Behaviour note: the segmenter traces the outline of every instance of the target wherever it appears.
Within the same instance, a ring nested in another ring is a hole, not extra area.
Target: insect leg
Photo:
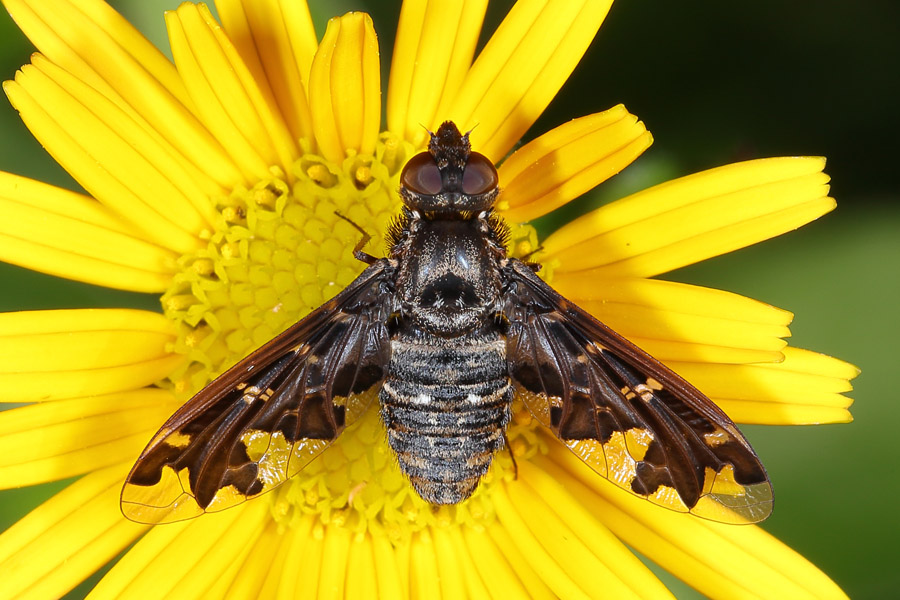
[[[518,480],[518,471],[517,462],[515,456],[508,439],[505,429],[502,432],[506,447],[513,464],[514,470],[514,479]]]
[[[522,256],[520,260],[526,264],[530,268],[535,272],[538,272],[541,268],[540,263],[530,261],[529,259],[536,254],[540,252],[544,249],[543,245],[539,245],[538,247],[533,250]]]
[[[353,256],[358,260],[370,265],[376,262],[378,259],[362,250],[373,237],[359,225],[347,217],[335,210],[335,215],[347,222],[359,231],[363,236],[353,249]]]

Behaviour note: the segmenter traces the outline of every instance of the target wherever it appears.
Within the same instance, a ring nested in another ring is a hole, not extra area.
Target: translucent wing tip
[[[718,522],[732,524],[750,524],[762,522],[770,516],[773,510],[774,502],[772,486],[768,481],[754,484],[742,485],[739,493],[718,492],[714,490],[702,496],[690,512],[700,517]]]

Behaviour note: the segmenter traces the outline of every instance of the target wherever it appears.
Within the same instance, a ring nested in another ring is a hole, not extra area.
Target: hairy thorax
[[[481,219],[465,220],[415,220],[411,226],[406,244],[408,251],[397,275],[397,289],[404,318],[414,327],[441,337],[455,337],[482,327],[495,310],[500,291],[496,253],[482,231],[489,225]]]

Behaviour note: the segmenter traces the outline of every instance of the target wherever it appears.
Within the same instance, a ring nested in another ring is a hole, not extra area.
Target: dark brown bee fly
[[[507,226],[492,210],[499,193],[497,172],[488,158],[470,150],[469,138],[448,120],[432,135],[428,150],[413,157],[402,171],[400,189],[404,206],[389,234],[389,257],[377,259],[362,252],[363,239],[354,254],[369,265],[345,290],[213,381],[173,415],[144,450],[128,476],[121,497],[122,512],[132,520],[155,523],[179,520],[231,506],[272,489],[301,470],[359,416],[377,388],[387,437],[402,470],[420,496],[432,504],[454,504],[469,498],[489,468],[494,453],[503,448],[512,399],[518,395],[536,418],[593,469],[622,488],[664,506],[719,521],[741,523],[762,521],[772,510],[772,490],[759,459],[732,421],[694,386],[547,286],[536,274],[538,266],[507,256]]]

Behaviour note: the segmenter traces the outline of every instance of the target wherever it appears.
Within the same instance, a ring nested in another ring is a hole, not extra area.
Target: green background
[[[898,292],[900,288],[900,213],[895,180],[900,119],[896,105],[900,89],[900,4],[894,0],[795,2],[760,0],[753,2],[619,0],[585,58],[528,138],[570,119],[623,103],[644,121],[656,139],[652,148],[624,173],[574,204],[575,213],[671,177],[739,160],[776,155],[825,155],[839,209],[797,232],[670,274],[667,278],[736,291],[795,312],[792,344],[836,356],[860,366],[863,372],[855,382],[854,424],[811,427],[745,427],[776,487],[777,509],[764,527],[817,564],[854,598],[892,597],[900,587],[897,559],[898,519],[897,424]],[[157,297],[115,291],[64,281],[0,263],[0,310],[116,306],[158,309]],[[0,103],[0,169],[78,189],[31,137],[7,103]],[[372,12],[380,38],[383,70],[387,72],[398,7],[396,3],[341,1],[314,6],[320,37],[327,17],[356,8]],[[131,0],[112,3],[160,47],[167,47],[161,10],[177,7],[178,0]],[[0,76],[8,80],[34,49],[3,12],[0,16]],[[62,483],[6,492],[0,498],[0,527],[4,529]],[[508,9],[509,2],[493,3],[484,38]],[[695,593],[666,575],[666,581],[680,598],[697,597]],[[552,218],[541,222],[545,232],[555,227]],[[78,598],[90,589],[83,586],[72,594]]]

